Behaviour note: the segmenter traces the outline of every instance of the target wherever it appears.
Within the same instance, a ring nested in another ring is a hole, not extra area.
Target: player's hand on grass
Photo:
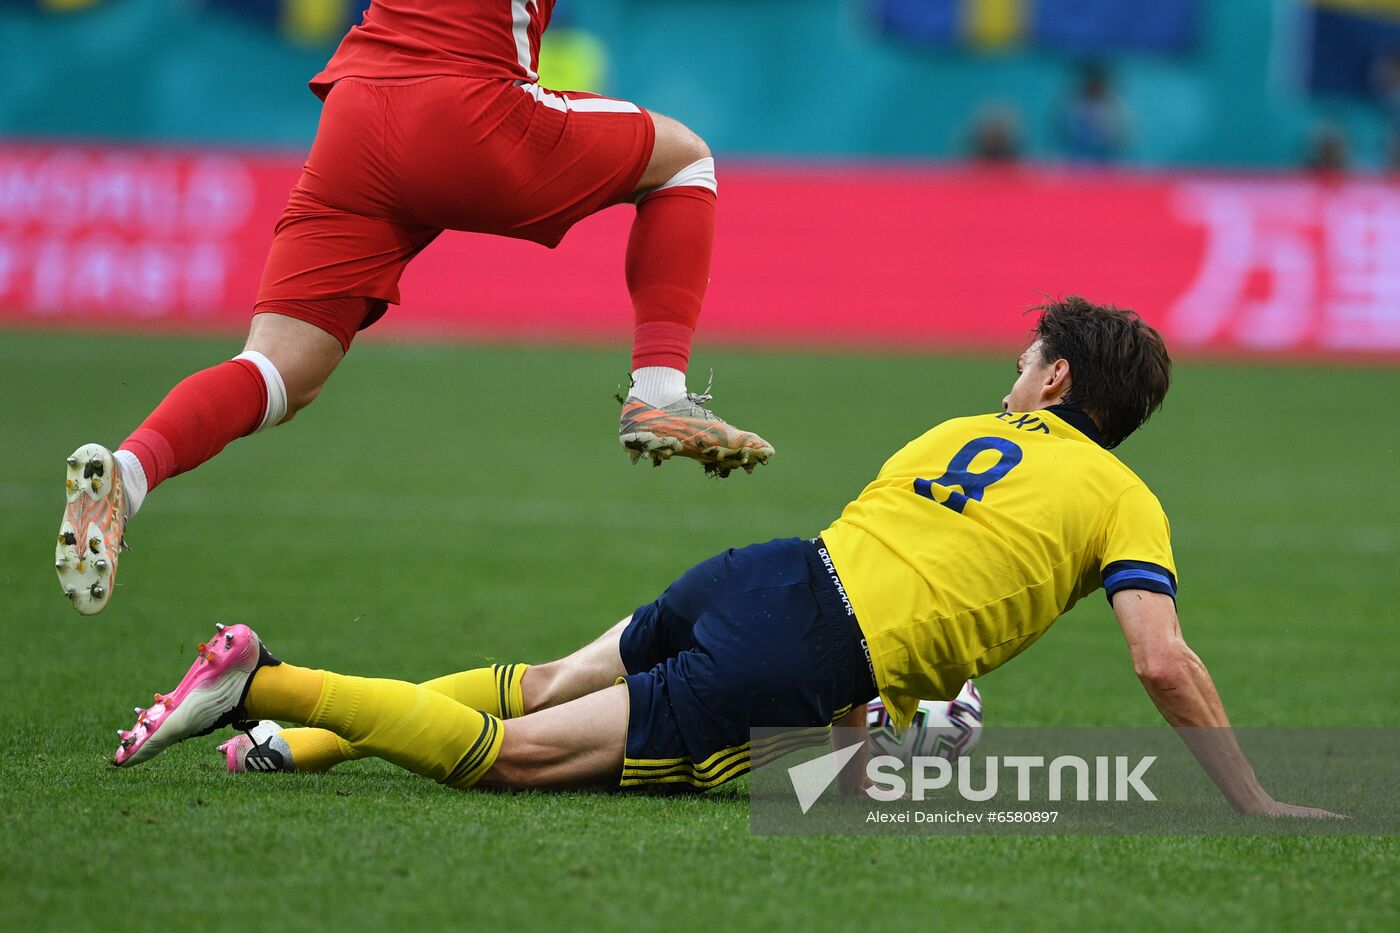
[[[1253,812],[1257,815],[1261,815],[1280,818],[1332,819],[1346,819],[1346,816],[1325,809],[1293,805],[1270,799],[1261,809]]]

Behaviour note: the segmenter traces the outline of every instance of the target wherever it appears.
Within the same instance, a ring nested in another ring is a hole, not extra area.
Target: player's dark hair
[[[1171,361],[1161,336],[1132,310],[1095,304],[1076,295],[1034,308],[1042,313],[1032,335],[1041,341],[1041,352],[1048,363],[1062,358],[1069,362],[1071,386],[1063,402],[1089,414],[1098,424],[1106,447],[1115,447],[1139,427],[1161,406],[1171,381]]]

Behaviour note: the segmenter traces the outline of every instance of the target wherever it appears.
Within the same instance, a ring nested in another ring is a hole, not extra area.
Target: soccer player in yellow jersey
[[[1163,717],[1174,727],[1215,727],[1182,734],[1234,809],[1248,813],[1312,817],[1331,814],[1275,801],[1260,785],[1236,743],[1211,677],[1182,637],[1175,610],[1176,576],[1166,515],[1144,482],[1110,452],[1159,408],[1170,382],[1170,361],[1160,336],[1134,313],[1071,298],[1045,306],[1000,412],[945,421],[906,446],[817,539],[783,539],[725,552],[690,569],[657,598],[566,659],[538,665],[496,665],[419,684],[354,677],[281,663],[245,625],[221,630],[175,691],[139,713],[136,725],[120,732],[119,765],[140,763],[176,741],[232,723],[250,730],[223,745],[230,769],[320,771],[352,758],[377,756],[454,787],[712,787],[745,773],[764,755],[749,747],[750,728],[791,729],[797,737],[820,734],[833,723],[863,723],[862,706],[879,694],[898,726],[907,725],[920,699],[952,699],[966,680],[996,668],[1027,648],[1080,599],[1102,586],[1126,637],[1136,672]]]

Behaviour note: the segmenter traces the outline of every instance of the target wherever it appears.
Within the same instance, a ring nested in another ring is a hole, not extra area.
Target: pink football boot
[[[210,643],[198,645],[199,656],[172,693],[155,695],[153,705],[147,709],[136,708],[137,721],[129,731],[118,730],[120,744],[112,760],[118,766],[134,765],[148,760],[166,748],[190,737],[208,734],[219,727],[249,720],[242,704],[253,675],[262,665],[279,663],[262,645],[256,633],[245,625],[217,626],[218,632]]]

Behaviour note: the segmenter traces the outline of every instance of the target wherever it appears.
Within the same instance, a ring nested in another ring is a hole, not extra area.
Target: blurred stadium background
[[[582,222],[558,249],[447,233],[409,267],[401,305],[365,336],[323,397],[291,426],[242,443],[156,492],[134,525],[117,603],[95,621],[71,613],[49,569],[63,455],[84,440],[119,441],[180,377],[236,353],[274,224],[315,130],[319,104],[305,87],[364,4],[355,0],[0,0],[0,814],[0,903],[14,929],[622,928],[903,929],[1400,929],[1400,845],[1395,838],[768,838],[751,836],[742,783],[698,799],[458,795],[379,763],[268,782],[230,778],[210,742],[190,742],[131,773],[104,764],[124,710],[169,678],[213,620],[256,624],[284,658],[412,679],[488,662],[557,657],[721,547],[819,530],[897,446],[940,419],[994,406],[1008,384],[1028,305],[1065,291],[1139,308],[1184,360],[1165,410],[1122,453],[1167,505],[1182,578],[1183,628],[1216,676],[1234,721],[1251,726],[1397,725],[1400,492],[1394,415],[1400,316],[1400,0],[560,0],[543,52],[543,83],[629,98],[692,125],[718,153],[721,190],[715,264],[693,370],[714,369],[723,412],[769,435],[780,451],[772,467],[718,483],[685,464],[632,470],[613,440],[631,318],[621,267],[628,208]],[[1087,600],[1022,659],[982,680],[989,724],[1156,726],[1103,599]],[[1281,797],[1301,791],[1273,773],[1264,782]]]
[[[544,44],[542,82],[628,98],[691,124],[719,154],[723,190],[718,247],[702,340],[916,347],[1001,346],[1024,327],[1020,309],[1066,289],[1136,307],[1164,329],[1178,352],[1400,356],[1400,191],[1387,174],[1400,167],[1400,0],[564,0]],[[367,3],[355,0],[0,0],[0,320],[25,326],[98,321],[105,327],[241,331],[274,221],[315,129],[318,103],[304,86]],[[628,212],[616,209],[577,227],[554,257],[536,246],[448,234],[416,262],[404,280],[405,301],[375,335],[410,334],[608,339],[628,332],[617,242]]]

